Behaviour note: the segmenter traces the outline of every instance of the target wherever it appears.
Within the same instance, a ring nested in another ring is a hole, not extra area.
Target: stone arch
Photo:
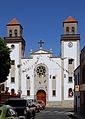
[[[18,33],[17,29],[15,29],[14,32],[14,36],[17,37]]]
[[[46,94],[46,100],[45,105],[48,100],[48,91],[49,85],[48,87],[49,83],[49,71],[47,65],[43,64],[45,63],[39,63],[41,64],[37,64],[34,70],[34,94],[37,98],[37,95],[36,95],[39,90],[44,90]],[[36,71],[38,67],[38,66],[42,66],[45,67],[46,71],[46,76],[44,77],[40,77],[38,76]]]
[[[9,37],[12,37],[12,30],[10,28],[9,33]]]

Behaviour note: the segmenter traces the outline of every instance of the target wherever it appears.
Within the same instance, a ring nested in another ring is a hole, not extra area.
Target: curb
[[[67,107],[55,106],[46,106],[46,108],[74,108],[72,107]]]

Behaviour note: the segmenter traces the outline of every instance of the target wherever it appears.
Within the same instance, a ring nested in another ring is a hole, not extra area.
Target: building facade
[[[85,115],[85,47],[84,47],[81,52],[80,59],[80,113]]]
[[[74,110],[75,112],[80,114],[80,65],[75,69],[74,74]]]
[[[19,92],[20,92],[22,97],[25,97],[30,99],[34,99],[43,100],[47,106],[73,106],[73,102],[74,96],[73,97],[74,85],[74,70],[79,64],[79,54],[80,48],[79,50],[80,42],[80,36],[81,35],[77,34],[77,21],[71,17],[68,17],[63,23],[64,30],[64,34],[62,35],[61,36],[61,56],[52,56],[52,49],[51,49],[48,51],[43,49],[41,45],[45,42],[39,41],[40,47],[41,48],[35,51],[30,50],[30,57],[26,58],[25,57],[25,41],[23,38],[22,33],[23,29],[16,19],[14,19],[10,22],[7,25],[7,37],[5,37],[5,43],[6,41],[8,46],[12,51],[10,56],[11,58],[11,67],[7,82],[5,83],[6,87],[9,87],[10,93],[13,88],[14,88],[16,93]]]
[[[85,47],[81,50],[80,59],[80,65],[75,69],[74,74],[75,79],[73,80],[75,81],[74,85],[75,89],[74,98],[74,108],[75,112],[81,114],[81,115],[85,115]]]

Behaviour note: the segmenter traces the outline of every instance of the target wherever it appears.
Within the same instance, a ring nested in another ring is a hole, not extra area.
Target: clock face
[[[68,44],[68,46],[70,49],[73,45],[74,44],[70,41]]]
[[[15,47],[15,45],[13,43],[11,46],[11,49],[14,49]]]

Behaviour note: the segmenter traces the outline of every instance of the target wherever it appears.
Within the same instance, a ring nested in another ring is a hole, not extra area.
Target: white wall
[[[77,66],[77,41],[72,41],[73,45],[70,49],[68,46],[68,42],[70,41],[64,41],[64,58],[66,57],[68,58],[64,59],[64,65],[64,69],[68,70],[68,59],[72,59],[70,58],[74,59],[74,70]],[[64,78],[64,100],[73,100],[74,99],[74,95],[73,97],[69,97],[68,94],[69,87],[70,88],[74,89],[74,79],[73,77],[73,82],[72,83],[68,82],[68,74],[65,70],[64,73],[65,75],[66,73],[66,78]]]
[[[11,59],[11,60],[15,60],[15,83],[11,83],[11,75],[10,74],[12,73],[9,73],[8,79],[7,82],[7,86],[9,87],[9,91],[11,91],[12,88],[14,88],[16,93],[17,93],[19,85],[18,77],[19,75],[19,68],[18,70],[17,66],[19,63],[19,46],[22,44],[20,43],[8,43],[7,45],[10,49],[12,44],[15,45],[15,48],[10,50],[12,51],[10,55]]]
[[[48,96],[49,101],[61,101],[61,67],[59,67],[59,65],[61,66],[61,59],[59,58],[49,58],[50,55],[48,54],[43,54],[41,55],[35,55],[34,54],[33,59],[22,59],[22,67],[21,71],[22,70],[32,67],[31,68],[28,72],[26,69],[26,72],[23,72],[21,78],[22,76],[22,95],[26,95],[27,94],[26,87],[26,79],[27,81],[26,76],[26,74],[29,74],[30,78],[31,85],[30,86],[30,94],[33,95],[34,95],[34,90],[35,92],[34,87],[34,70],[35,66],[41,63],[46,65],[48,68],[49,74],[49,78],[48,80],[49,84],[48,88],[49,86],[48,91],[49,95]],[[55,76],[57,73],[58,77],[55,79],[53,80],[56,80],[56,95],[54,98],[52,95],[52,77],[50,80],[50,75]],[[38,60],[37,64],[34,63]],[[58,64],[55,63],[57,62]]]

